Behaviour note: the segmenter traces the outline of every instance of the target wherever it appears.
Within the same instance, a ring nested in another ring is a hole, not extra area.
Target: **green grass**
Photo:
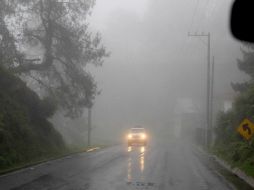
[[[214,147],[212,151],[212,153],[216,155],[227,162],[232,168],[238,168],[245,172],[248,176],[254,177],[254,150],[252,146],[250,146],[245,142],[236,142],[232,143],[228,143],[227,145],[219,145]]]
[[[254,166],[252,162],[248,161],[245,162],[238,167],[245,172],[248,176],[250,176],[254,177]]]

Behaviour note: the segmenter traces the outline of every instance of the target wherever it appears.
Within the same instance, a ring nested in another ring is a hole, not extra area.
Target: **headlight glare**
[[[141,139],[146,139],[147,138],[146,134],[141,134]]]

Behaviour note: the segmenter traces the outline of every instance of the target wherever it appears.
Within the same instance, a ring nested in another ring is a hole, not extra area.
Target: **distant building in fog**
[[[197,128],[201,128],[204,122],[203,115],[199,106],[195,104],[193,100],[189,98],[182,98],[177,100],[174,111],[175,117],[174,127],[175,135],[178,138],[192,138],[195,136],[195,132]]]

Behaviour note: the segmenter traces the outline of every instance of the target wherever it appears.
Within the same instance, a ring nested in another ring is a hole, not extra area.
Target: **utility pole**
[[[88,111],[88,144],[87,142],[89,148],[91,145],[91,124],[92,110],[92,106],[89,106]]]
[[[213,132],[213,110],[214,94],[214,70],[215,58],[213,55],[212,60],[211,76],[211,87],[210,102],[210,125],[211,129],[210,127],[211,131],[211,141],[213,144],[213,135],[214,137]]]
[[[204,136],[205,138],[205,143],[208,148],[209,143],[209,139],[210,122],[210,56],[211,52],[210,47],[210,33],[204,33],[196,34],[198,33],[192,34],[188,33],[188,36],[191,37],[206,37],[207,39],[207,90],[206,95],[207,93],[206,102],[206,127]]]

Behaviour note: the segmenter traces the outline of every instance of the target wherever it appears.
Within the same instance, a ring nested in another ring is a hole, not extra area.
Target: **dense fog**
[[[235,189],[253,190],[254,162],[254,46],[244,38],[246,27],[236,22],[248,23],[250,11],[238,12],[243,8],[249,8],[248,1],[222,0],[0,0],[0,185],[1,189],[103,189],[107,190],[142,189],[193,189],[197,190],[206,189],[226,190]],[[242,36],[234,38],[231,33],[230,23],[235,36],[234,24]]]
[[[102,92],[97,98],[93,110],[93,134],[97,139],[101,135],[105,138],[114,138],[130,127],[140,124],[155,132],[176,133],[169,128],[175,128],[176,112],[188,112],[188,109],[205,117],[206,80],[207,58],[207,37],[188,37],[188,33],[211,33],[211,57],[215,56],[214,105],[215,115],[218,110],[223,110],[225,105],[220,102],[230,101],[234,95],[230,82],[243,81],[245,76],[238,70],[236,60],[241,57],[240,49],[241,44],[231,36],[229,28],[229,17],[232,0],[223,1],[175,0],[138,0],[106,0],[97,0],[90,19],[90,25],[93,29],[101,31],[103,42],[111,53],[110,57],[106,59],[102,68],[90,68],[91,72],[95,77]],[[205,122],[201,119],[200,123]]]

